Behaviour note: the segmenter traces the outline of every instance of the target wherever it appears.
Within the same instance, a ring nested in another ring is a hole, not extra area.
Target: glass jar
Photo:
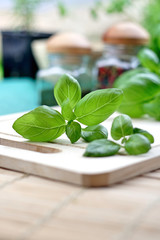
[[[40,104],[43,104],[52,105],[56,103],[54,99],[49,95],[52,95],[53,90],[54,86],[60,77],[64,74],[69,74],[78,80],[82,90],[82,95],[84,95],[92,90],[92,85],[91,70],[89,66],[90,56],[88,55],[56,54],[50,54],[49,57],[50,67],[47,69],[45,69],[38,71],[37,75],[38,83],[38,87],[40,92],[40,96],[39,100]]]
[[[136,56],[140,48],[140,46],[129,45],[117,44],[105,44],[103,55],[97,62],[96,64],[95,73],[97,82],[96,83],[96,88],[111,88],[116,78],[126,71],[133,69],[138,67],[139,63],[139,62]]]
[[[48,69],[41,70],[37,73],[37,77],[38,81],[37,82],[41,93],[40,94],[41,98],[40,100],[40,104],[52,105],[56,103],[53,94],[53,90],[54,86],[59,79],[63,74],[69,74],[78,80],[82,90],[82,96],[91,91],[92,87],[92,74],[90,65],[91,53],[92,52],[90,44],[86,38],[82,35],[77,33],[69,32],[65,32],[63,33],[59,33],[52,37],[48,39],[46,47],[47,47],[48,57],[49,61],[49,65]],[[50,96],[52,92],[52,97]],[[50,88],[50,93],[49,91]]]
[[[44,79],[54,85],[63,74],[69,74],[76,78],[79,82],[83,91],[87,91],[90,90],[91,86],[91,75],[89,67],[89,63],[90,57],[86,55],[75,55],[55,54],[51,54],[49,55],[50,63],[50,67],[47,69],[39,71],[37,75],[38,78]]]
[[[104,43],[103,56],[98,61],[96,65],[95,73],[96,77],[96,88],[108,88],[112,87],[115,80],[119,76],[126,71],[136,68],[139,64],[137,57],[136,57],[138,52],[141,47],[148,43],[149,39],[149,35],[147,31],[141,26],[135,23],[126,21],[122,21],[115,24],[110,27],[104,32],[102,36],[102,40]]]

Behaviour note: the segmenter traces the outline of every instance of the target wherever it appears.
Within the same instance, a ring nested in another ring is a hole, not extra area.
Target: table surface
[[[122,183],[106,188],[83,188],[71,185],[45,179],[26,174],[6,170],[1,168],[0,171],[0,240],[8,240],[12,239],[17,240],[23,239],[38,240],[48,240],[52,239],[59,240],[80,240],[84,239],[89,240],[105,239],[124,240],[160,240],[160,170],[155,171]]]
[[[109,187],[95,188],[84,188],[69,184],[62,183],[22,173],[0,168],[0,240],[83,240],[107,240],[160,240],[160,169]]]

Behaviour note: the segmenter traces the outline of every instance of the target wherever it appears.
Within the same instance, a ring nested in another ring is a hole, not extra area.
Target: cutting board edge
[[[7,157],[7,159],[6,160],[6,156],[0,155],[0,167],[25,173],[54,180],[77,185],[84,187],[103,187],[108,186],[125,181],[126,180],[143,174],[147,172],[155,170],[159,168],[160,168],[160,156],[155,157],[149,160],[148,161],[147,165],[145,161],[136,163],[136,164],[121,168],[113,171],[109,171],[104,173],[96,173],[92,174],[80,173],[69,170],[64,169],[55,167],[47,166],[44,165],[39,163],[39,164],[33,162],[29,162],[25,161],[25,167],[21,160],[13,157]],[[152,165],[151,166],[150,161],[152,161]],[[11,163],[13,164],[8,164]],[[39,173],[34,173],[37,172]]]

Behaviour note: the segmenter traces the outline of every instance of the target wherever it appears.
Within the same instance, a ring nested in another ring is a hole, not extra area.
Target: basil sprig
[[[92,142],[88,145],[84,154],[84,156],[91,157],[98,157],[111,156],[117,154],[121,148],[125,150],[127,154],[131,155],[135,155],[147,153],[150,149],[151,147],[151,143],[155,142],[153,137],[149,132],[142,129],[137,128],[133,128],[132,122],[130,117],[126,115],[123,114],[118,116],[113,120],[111,128],[111,135],[114,140],[121,140],[121,144],[114,142],[113,141],[104,139],[96,140]]]
[[[152,135],[146,131],[138,128],[133,128],[133,126],[130,117],[124,114],[117,117],[113,120],[111,131],[111,135],[114,140],[121,140],[121,144],[115,142],[107,139],[108,137],[108,131],[104,126],[99,124],[108,118],[119,106],[122,100],[123,91],[119,89],[108,89],[93,91],[81,99],[81,91],[80,86],[76,79],[69,75],[63,75],[57,83],[54,89],[54,94],[58,104],[61,106],[61,113],[47,106],[41,106],[25,114],[16,120],[13,125],[13,129],[23,137],[32,141],[52,141],[60,136],[65,132],[71,143],[77,142],[82,137],[85,141],[90,142],[83,156],[92,157],[96,157],[111,156],[117,154],[122,147],[128,154],[135,155],[145,153],[151,148],[151,143],[153,143],[154,139]],[[84,128],[81,128],[80,122],[88,126]],[[157,84],[156,80],[154,84]]]
[[[81,136],[89,141],[100,138],[107,138],[108,132],[104,127],[100,126],[93,126],[102,122],[108,118],[119,106],[122,100],[123,92],[117,88],[111,89],[107,89],[94,91],[88,94],[81,99],[81,89],[79,84],[76,79],[69,75],[65,74],[59,79],[54,88],[54,95],[57,102],[61,108],[61,113],[55,110],[50,107],[45,106],[41,106],[33,110],[22,116],[15,121],[13,125],[14,130],[25,138],[34,141],[51,141],[59,137],[65,132],[71,143],[75,143]],[[88,126],[92,126],[92,127],[81,130],[81,126],[78,122],[82,123]]]

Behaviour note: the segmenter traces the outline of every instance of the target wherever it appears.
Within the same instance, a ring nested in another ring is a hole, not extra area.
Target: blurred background
[[[13,113],[30,110],[42,104],[55,105],[56,103],[53,96],[53,90],[55,82],[45,81],[45,78],[48,74],[47,70],[51,67],[49,61],[49,54],[46,47],[46,42],[51,36],[64,31],[75,32],[80,34],[86,37],[90,44],[92,49],[92,57],[90,65],[91,70],[90,81],[93,82],[93,74],[96,62],[103,54],[104,46],[102,39],[102,35],[111,26],[122,21],[129,21],[140,24],[150,34],[150,40],[147,46],[151,49],[160,57],[160,0],[107,0],[103,1],[93,0],[56,0],[0,0],[0,90],[0,115]],[[87,91],[92,90],[92,86],[90,89],[86,89]]]

